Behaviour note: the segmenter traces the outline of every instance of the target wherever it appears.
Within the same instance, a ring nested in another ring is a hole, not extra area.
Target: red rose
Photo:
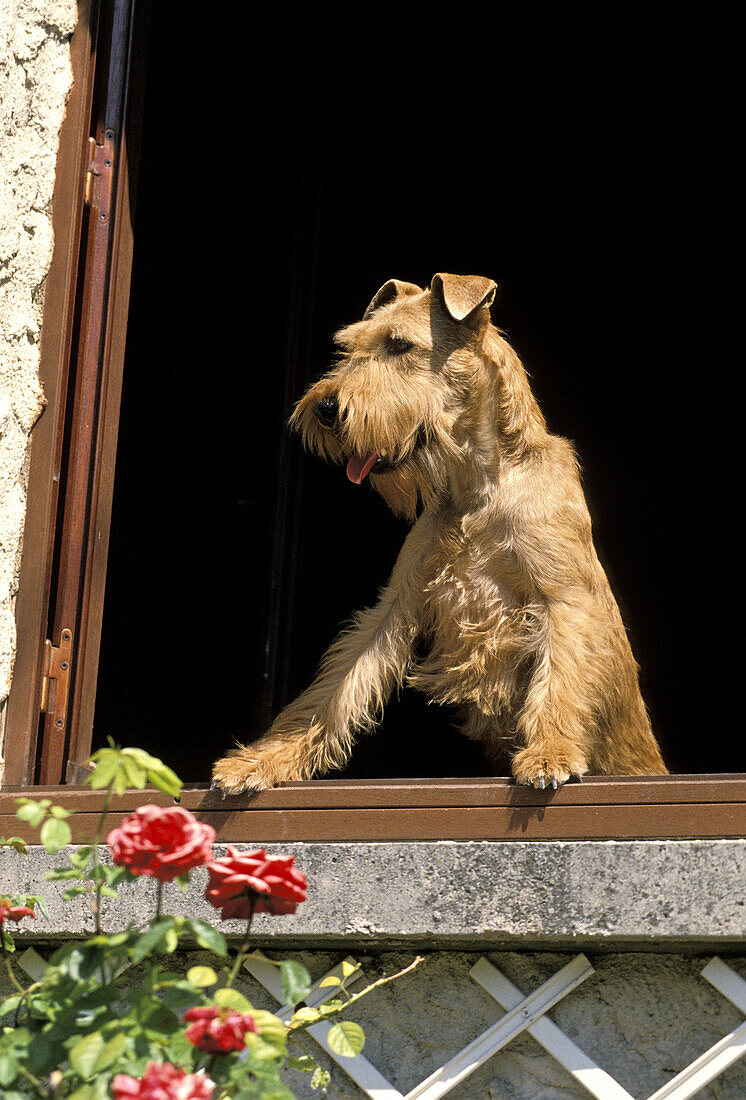
[[[34,918],[36,914],[33,909],[27,906],[23,906],[13,905],[8,897],[0,898],[0,926],[7,920],[11,920],[17,922],[27,916]]]
[[[307,878],[294,867],[294,856],[268,857],[263,849],[250,853],[240,854],[232,846],[228,846],[228,855],[212,862],[207,866],[209,881],[204,895],[210,904],[222,910],[221,919],[248,919],[254,912],[278,914],[294,913],[298,904],[306,899]]]
[[[114,1100],[211,1100],[215,1085],[204,1073],[189,1074],[169,1063],[158,1064],[149,1062],[141,1079],[137,1079],[125,1074],[117,1074],[112,1081],[112,1093]]]
[[[212,856],[212,847],[216,832],[210,825],[201,823],[187,810],[177,806],[164,808],[154,805],[144,805],[124,819],[119,827],[111,832],[107,838],[114,862],[127,867],[132,874],[152,876],[163,882],[168,882],[194,868],[208,863]]]
[[[185,1032],[186,1038],[199,1049],[211,1053],[218,1053],[245,1049],[245,1035],[249,1032],[256,1033],[258,1029],[252,1017],[246,1014],[242,1014],[231,1008],[214,1005],[207,1007],[196,1007],[188,1010],[183,1018],[191,1023]]]

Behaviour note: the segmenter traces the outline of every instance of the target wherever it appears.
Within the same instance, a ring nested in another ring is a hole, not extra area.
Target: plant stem
[[[26,991],[15,976],[11,963],[9,954],[6,948],[4,937],[5,933],[3,924],[0,922],[0,943],[2,946],[2,952],[4,963],[10,982],[21,995],[25,997]]]
[[[94,895],[91,900],[95,924],[95,930],[98,935],[101,931],[101,883],[98,871],[100,865],[98,851],[106,818],[108,814],[113,794],[113,781],[107,788],[105,799],[93,842],[93,862],[95,886]]]
[[[157,880],[156,895],[156,912],[155,917],[156,921],[160,921],[162,908],[163,888],[163,882],[159,879]]]
[[[39,1080],[22,1065],[18,1063],[18,1072],[35,1087],[39,1095],[43,1097],[48,1097],[49,1093],[40,1080]]]
[[[418,955],[411,964],[395,974],[385,976],[372,983],[357,994],[349,995],[349,1000],[334,1011],[324,1012],[324,1020],[348,1010],[353,1004],[377,988],[401,977],[413,970],[424,961],[424,957]],[[293,1032],[305,1029],[318,1020],[312,1020],[307,1022],[295,1025],[291,1024],[289,1030]]]
[[[238,952],[226,984],[226,988],[230,988],[237,975],[239,969],[248,952],[250,944],[250,931],[256,905],[256,899],[252,896],[249,900],[249,913],[243,942]]]

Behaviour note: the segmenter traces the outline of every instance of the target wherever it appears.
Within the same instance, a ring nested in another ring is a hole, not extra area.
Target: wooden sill
[[[362,841],[723,838],[746,836],[746,773],[635,778],[590,777],[582,784],[569,784],[555,792],[516,787],[508,778],[373,780],[362,781],[332,780],[293,783],[255,795],[250,801],[244,795],[225,799],[202,784],[184,789],[180,804],[216,828],[218,842],[252,843]],[[76,843],[93,839],[104,796],[83,786],[65,786],[5,788],[0,794],[0,836],[18,836],[38,844],[38,833],[15,818],[16,798],[19,794],[46,797],[76,813],[69,820]],[[171,798],[153,790],[131,791],[113,799],[108,828],[114,827],[122,817],[144,803],[171,804]]]

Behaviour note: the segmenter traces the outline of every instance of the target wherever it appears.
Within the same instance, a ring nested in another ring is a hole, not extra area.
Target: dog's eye
[[[395,356],[403,355],[412,350],[414,346],[412,342],[402,337],[396,336],[392,334],[387,334],[384,341],[385,349],[388,354]]]

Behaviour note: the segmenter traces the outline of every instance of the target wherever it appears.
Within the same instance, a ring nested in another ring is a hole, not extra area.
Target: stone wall
[[[593,841],[361,843],[287,843],[282,848],[309,877],[309,895],[296,914],[280,917],[259,914],[254,920],[255,945],[272,958],[300,958],[317,980],[349,955],[360,963],[369,982],[404,969],[418,953],[425,960],[411,973],[371,994],[353,1013],[366,1032],[365,1057],[404,1095],[500,1018],[502,1010],[469,973],[479,959],[485,957],[526,996],[582,952],[594,970],[548,1014],[570,1040],[637,1100],[644,1100],[745,1021],[744,1016],[701,973],[715,954],[745,980],[743,887],[746,875],[746,841]],[[449,1094],[456,1100],[578,1100],[588,1094],[530,1035],[519,1035]],[[44,893],[50,914],[12,929],[20,953],[28,947],[47,957],[62,938],[93,932],[87,899],[61,900],[64,883],[43,884],[45,872],[65,861],[33,846],[25,856],[0,848],[0,894]],[[156,906],[153,880],[122,884],[119,903],[105,902],[103,920],[109,932],[146,923]],[[207,873],[198,867],[185,894],[170,885],[164,895],[164,911],[215,922],[216,915],[203,896]],[[697,1094],[705,1100],[745,1100],[746,1056]],[[321,1053],[318,1060],[334,1073],[329,1098],[365,1100],[363,1092]],[[246,974],[244,990],[255,1007],[277,1009],[273,996]],[[219,923],[235,944],[243,937],[243,921]],[[299,1098],[319,1097],[297,1074],[291,1084]],[[194,951],[183,965],[210,962]]]
[[[0,0],[0,713],[9,692],[15,646],[14,602],[17,586],[24,521],[30,432],[45,403],[38,379],[39,352],[44,282],[51,261],[53,242],[51,210],[60,127],[71,82],[69,42],[78,15],[75,0]]]

